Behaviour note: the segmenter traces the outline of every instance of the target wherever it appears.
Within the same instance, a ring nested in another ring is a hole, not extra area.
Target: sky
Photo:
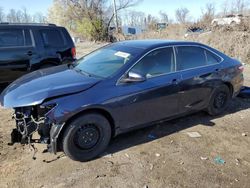
[[[191,17],[194,19],[197,19],[201,14],[201,8],[206,6],[207,3],[213,3],[220,9],[221,4],[223,1],[224,0],[219,0],[215,1],[211,0],[144,0],[137,6],[133,8],[133,10],[140,11],[142,11],[153,15],[154,16],[158,16],[159,11],[162,11],[167,13],[171,19],[174,19],[175,15],[175,10],[179,8],[184,7],[188,9]]]
[[[170,18],[174,19],[175,15],[175,11],[177,8],[184,7],[188,8],[190,12],[190,16],[194,19],[197,19],[201,14],[201,7],[203,7],[209,2],[215,3],[217,10],[220,9],[221,5],[224,0],[141,0],[143,1],[136,6],[132,8],[132,10],[141,11],[146,13],[147,14],[151,14],[154,16],[158,16],[159,11],[161,10],[165,12],[169,15]],[[4,8],[5,12],[12,8],[17,9],[21,9],[22,7],[26,7],[29,13],[33,14],[37,12],[42,12],[43,14],[47,14],[47,10],[52,4],[53,0],[0,0],[0,7]]]
[[[43,14],[47,14],[47,10],[52,4],[53,0],[0,0],[0,7],[2,7],[6,13],[8,10],[13,8],[14,9],[22,9],[23,7],[27,8],[28,12],[31,14],[33,14],[37,12],[42,12]]]

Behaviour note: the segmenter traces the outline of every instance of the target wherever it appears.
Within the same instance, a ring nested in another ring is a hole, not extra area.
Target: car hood
[[[42,103],[45,99],[80,92],[88,89],[98,83],[101,80],[96,78],[86,76],[82,74],[74,69],[68,68],[67,64],[62,66],[54,67],[52,68],[39,70],[26,75],[18,79],[8,86],[2,93],[0,97],[0,102],[3,107],[7,108],[11,108],[27,106],[37,105]]]

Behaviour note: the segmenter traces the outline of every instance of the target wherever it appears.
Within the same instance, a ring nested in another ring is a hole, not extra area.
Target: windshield
[[[94,76],[98,77],[105,78],[109,77],[118,71],[122,66],[130,61],[134,57],[128,49],[124,48],[118,50],[111,47],[106,47],[98,50],[90,54],[79,59],[76,64],[75,69],[77,69],[90,76]]]

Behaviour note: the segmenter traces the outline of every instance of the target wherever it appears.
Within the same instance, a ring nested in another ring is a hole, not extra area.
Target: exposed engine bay
[[[51,141],[50,136],[50,131],[53,124],[49,122],[47,118],[46,119],[46,115],[53,106],[43,107],[45,106],[32,106],[30,107],[23,107],[15,108],[15,111],[13,115],[13,119],[15,119],[16,123],[16,129],[13,129],[12,133],[11,134],[11,140],[12,144],[15,143],[27,144],[31,145],[33,143],[41,143],[48,144],[48,150],[50,147],[49,148]],[[39,139],[33,139],[33,134],[36,133],[37,131],[40,137]]]

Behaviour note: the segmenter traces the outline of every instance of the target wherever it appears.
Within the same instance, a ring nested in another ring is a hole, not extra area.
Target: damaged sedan
[[[20,142],[25,145],[34,142],[33,135],[36,131],[41,136],[37,142],[48,144],[48,151],[54,153],[63,150],[65,154],[73,160],[82,161],[87,161],[97,157],[106,149],[112,137],[142,127],[154,124],[159,121],[168,120],[203,110],[207,111],[211,115],[218,115],[224,112],[230,100],[238,94],[243,84],[243,67],[241,63],[210,47],[199,43],[191,42],[154,40],[145,40],[141,41],[125,41],[107,45],[83,57],[71,64],[36,71],[20,78],[7,87],[2,93],[0,99],[1,105],[6,108],[14,108],[13,118],[16,122],[16,127],[11,134],[13,142]]]

